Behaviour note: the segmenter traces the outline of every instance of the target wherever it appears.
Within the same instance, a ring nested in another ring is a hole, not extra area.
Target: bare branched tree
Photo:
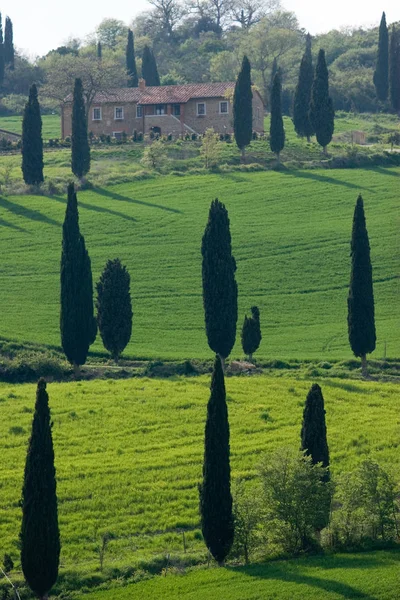
[[[166,33],[169,38],[174,41],[175,39],[175,30],[182,18],[186,13],[186,8],[177,0],[148,0],[148,3],[152,5],[154,9],[152,12],[152,18],[159,23],[160,29]]]
[[[261,21],[261,19],[281,9],[281,5],[280,0],[232,0],[232,5],[231,14],[233,21],[239,23],[243,29],[247,29]]]

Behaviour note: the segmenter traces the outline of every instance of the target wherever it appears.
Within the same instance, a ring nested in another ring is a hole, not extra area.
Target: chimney
[[[146,87],[146,81],[142,78],[140,78],[139,81],[139,89],[140,91],[144,91]]]

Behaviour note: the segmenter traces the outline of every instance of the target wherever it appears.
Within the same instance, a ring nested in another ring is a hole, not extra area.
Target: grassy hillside
[[[59,115],[42,115],[42,132],[44,140],[60,138],[61,136],[61,119]],[[21,134],[22,130],[22,116],[4,116],[0,118],[0,128],[15,133]]]
[[[204,426],[209,390],[209,376],[164,381],[149,379],[118,381],[113,380],[49,385],[58,483],[59,510],[62,545],[62,585],[76,577],[84,586],[84,580],[97,573],[95,581],[113,577],[145,562],[161,569],[169,552],[173,561],[182,554],[182,529],[186,530],[187,553],[184,558],[189,562],[206,558],[199,530],[197,481],[201,478]],[[335,475],[354,466],[366,457],[375,458],[398,476],[400,470],[398,400],[398,385],[388,383],[344,382],[328,379],[321,383],[325,398],[332,470]],[[255,475],[261,452],[287,445],[298,446],[304,400],[312,381],[261,376],[227,378],[227,389],[231,434],[231,460],[233,477]],[[20,522],[19,502],[26,449],[36,388],[32,385],[14,386],[0,384],[0,454],[2,458],[0,481],[0,536],[3,552],[9,552],[19,562],[17,545]],[[111,532],[116,536],[109,546],[103,576],[98,573],[99,560],[96,551],[100,533]]]
[[[350,267],[349,248],[353,210],[358,193],[363,193],[372,254],[378,342],[375,356],[382,357],[386,340],[388,357],[400,356],[400,339],[398,323],[399,271],[400,248],[398,242],[400,169],[378,167],[370,170],[264,172],[182,177],[171,176],[112,187],[102,187],[79,193],[80,223],[92,261],[94,280],[98,279],[107,259],[117,257],[127,264],[131,277],[134,317],[132,340],[126,351],[129,356],[173,358],[210,357],[204,331],[201,285],[201,240],[211,200],[217,196],[228,206],[239,289],[239,329],[252,304],[260,306],[263,335],[259,357],[323,358],[352,356],[347,342],[346,305]],[[65,210],[65,196],[24,196],[0,197],[1,251],[0,333],[4,337],[59,346],[59,269],[62,226]],[[242,356],[239,333],[233,357]],[[99,338],[92,349],[102,351]]]
[[[395,600],[398,596],[398,574],[400,557],[398,552],[382,552],[319,558],[315,557],[294,561],[276,562],[265,565],[228,569],[201,570],[185,576],[169,575],[119,589],[82,595],[80,599],[97,600],[137,600],[147,598],[154,600],[230,600],[263,600],[275,598],[281,600],[339,600],[355,598],[364,598],[364,600]]]

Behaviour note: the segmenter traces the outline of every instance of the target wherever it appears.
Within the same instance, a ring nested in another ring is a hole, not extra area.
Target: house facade
[[[140,80],[138,88],[130,88],[112,89],[96,94],[91,106],[88,118],[88,130],[96,136],[103,134],[119,138],[124,133],[128,136],[132,136],[134,132],[148,134],[152,131],[161,135],[172,134],[174,138],[189,133],[203,134],[207,128],[212,128],[220,134],[233,133],[232,97],[235,84],[229,82],[147,87],[144,80]],[[264,110],[262,98],[256,90],[253,94],[253,130],[261,134],[264,130]],[[72,100],[67,99],[62,107],[62,137],[64,138],[71,135]]]

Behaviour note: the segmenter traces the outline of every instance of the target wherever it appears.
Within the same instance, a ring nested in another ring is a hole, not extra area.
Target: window
[[[124,112],[123,107],[115,107],[115,112],[114,116],[115,120],[123,120],[124,118]]]
[[[117,140],[121,141],[123,138],[123,133],[121,132],[113,132],[113,137]]]
[[[155,110],[155,114],[158,115],[162,115],[166,114],[166,106],[164,105],[156,105]]]
[[[141,105],[137,105],[136,108],[136,116],[137,118],[141,118],[143,115],[143,107]]]
[[[174,104],[173,107],[173,115],[176,116],[180,116],[181,112],[181,108],[179,104]]]
[[[206,115],[206,103],[202,102],[203,103],[197,103],[197,116],[202,116]]]
[[[101,112],[101,108],[99,107],[95,107],[97,108],[93,108],[93,112],[92,119],[93,121],[100,120],[101,120],[102,117]]]
[[[220,114],[228,114],[228,101],[221,101],[219,104],[219,110]]]

